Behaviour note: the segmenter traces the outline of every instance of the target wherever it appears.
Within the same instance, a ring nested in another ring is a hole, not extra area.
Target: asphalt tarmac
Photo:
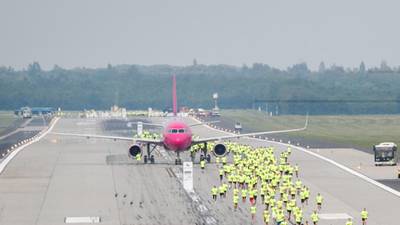
[[[194,196],[187,193],[182,187],[180,180],[183,167],[174,165],[173,160],[175,156],[161,149],[155,151],[156,165],[145,165],[128,157],[127,150],[131,143],[108,140],[100,140],[72,137],[61,137],[53,134],[49,134],[41,140],[27,147],[12,160],[0,176],[0,224],[65,224],[66,217],[101,217],[101,224],[263,224],[261,220],[261,205],[258,205],[257,219],[252,222],[247,204],[240,204],[237,211],[233,211],[231,191],[225,199],[218,199],[215,203],[211,198],[210,190],[213,185],[219,184],[217,167],[216,163],[207,164],[205,171],[201,172],[198,164],[194,163]],[[400,198],[311,155],[293,150],[291,158],[291,162],[300,166],[301,171],[300,176],[305,184],[311,188],[311,201],[305,212],[307,218],[316,204],[312,201],[319,191],[325,199],[322,211],[329,219],[321,219],[319,225],[344,224],[344,219],[337,219],[339,213],[354,217],[356,224],[360,224],[360,212],[363,207],[367,208],[370,214],[369,225],[397,225],[397,214]],[[52,131],[97,134],[108,134],[112,131],[105,131],[102,119],[60,119]],[[194,133],[203,137],[219,135],[224,133],[202,126],[193,128]],[[241,142],[257,146],[265,146],[274,145],[278,153],[287,147],[258,140],[240,139]],[[189,154],[183,154],[183,161],[189,160]],[[155,123],[165,119],[154,118]],[[187,119],[191,123],[195,122],[191,119]]]
[[[3,132],[0,138],[0,160],[7,156],[9,150],[11,150],[11,147],[22,141],[30,138],[38,134],[42,130],[47,127],[52,118],[53,117],[34,117],[30,119],[19,119],[14,123],[7,129],[6,128],[7,133]]]

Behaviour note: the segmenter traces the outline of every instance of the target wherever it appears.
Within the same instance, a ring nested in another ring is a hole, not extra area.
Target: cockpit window
[[[185,129],[171,129],[170,128],[169,133],[185,133]]]

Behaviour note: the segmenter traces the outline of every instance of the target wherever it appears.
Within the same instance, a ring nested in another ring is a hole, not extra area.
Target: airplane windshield
[[[173,133],[185,133],[185,129],[172,129],[168,132]]]

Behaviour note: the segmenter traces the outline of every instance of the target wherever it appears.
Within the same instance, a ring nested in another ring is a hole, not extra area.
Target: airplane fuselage
[[[189,126],[185,123],[181,121],[172,121],[168,123],[164,129],[163,133],[163,137],[164,147],[168,150],[180,152],[180,151],[184,151],[188,150],[191,146],[192,142],[192,132]]]

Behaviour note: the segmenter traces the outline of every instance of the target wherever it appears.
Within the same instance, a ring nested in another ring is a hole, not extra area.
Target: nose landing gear
[[[182,161],[180,157],[180,152],[179,151],[175,152],[177,153],[177,158],[175,160],[175,165],[182,165]]]

